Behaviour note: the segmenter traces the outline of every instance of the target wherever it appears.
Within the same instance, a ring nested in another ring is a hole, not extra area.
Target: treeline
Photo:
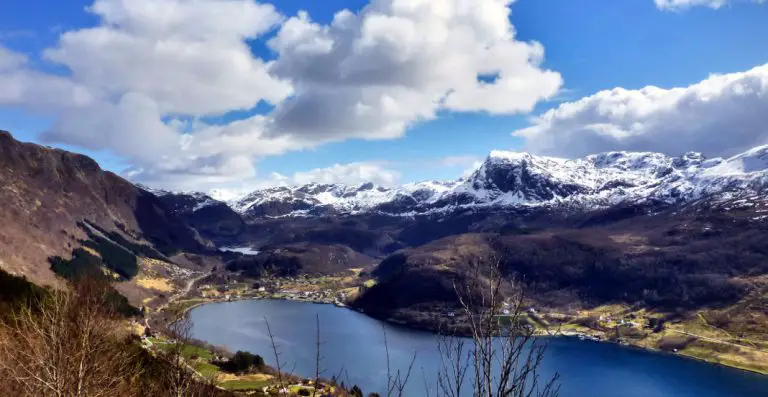
[[[130,241],[118,232],[106,230],[88,222],[78,222],[77,225],[87,234],[88,239],[79,241],[84,248],[77,248],[73,250],[71,260],[56,256],[48,259],[52,270],[58,275],[67,279],[71,279],[83,276],[96,277],[101,271],[102,267],[106,267],[124,280],[130,280],[138,274],[139,268],[139,257],[144,257],[161,260],[168,260],[165,256],[151,246]],[[91,253],[96,252],[98,256]]]
[[[768,257],[749,250],[735,250],[733,244],[723,246],[722,242],[710,241],[699,245],[689,244],[671,249],[653,249],[628,255],[623,252],[555,236],[547,239],[493,238],[490,243],[496,255],[502,261],[501,269],[510,277],[525,281],[531,293],[541,295],[557,291],[568,290],[575,291],[586,304],[599,304],[616,301],[663,309],[715,307],[726,306],[737,301],[748,292],[743,284],[732,282],[731,278],[737,275],[747,276],[764,272]],[[567,302],[550,302],[554,304]]]
[[[252,256],[248,256],[233,260],[227,263],[226,269],[233,272],[241,272],[244,276],[254,278],[259,278],[267,276],[286,277],[295,277],[299,275],[302,269],[302,265],[300,259],[294,256],[288,256],[271,253],[266,255]]]

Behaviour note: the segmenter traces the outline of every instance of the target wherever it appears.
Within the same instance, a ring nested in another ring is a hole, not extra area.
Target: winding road
[[[195,284],[199,281],[213,274],[213,272],[208,272],[189,280],[183,289],[169,298],[167,302],[157,308],[157,312],[165,310],[171,304],[182,298],[190,293]]]

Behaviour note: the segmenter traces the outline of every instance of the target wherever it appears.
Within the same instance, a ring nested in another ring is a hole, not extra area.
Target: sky
[[[676,155],[695,150],[709,156],[730,156],[768,142],[768,39],[768,3],[756,0],[301,0],[5,0],[0,9],[0,129],[9,130],[19,139],[89,154],[105,168],[150,187],[213,192],[226,199],[260,188],[283,184],[375,182],[386,186],[430,179],[456,179],[475,167],[492,150],[507,150],[570,158],[612,150],[653,151]]]

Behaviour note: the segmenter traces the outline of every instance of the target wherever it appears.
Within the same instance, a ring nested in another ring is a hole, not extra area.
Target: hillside
[[[457,324],[446,313],[460,310],[455,286],[484,285],[485,272],[475,270],[479,264],[497,263],[505,278],[525,290],[526,308],[535,308],[541,332],[574,331],[654,349],[680,349],[686,355],[766,373],[765,360],[768,356],[768,312],[764,304],[768,296],[768,251],[765,244],[768,224],[762,214],[766,207],[729,202],[726,209],[700,204],[651,216],[641,215],[613,223],[579,228],[558,228],[499,233],[465,234],[444,238],[419,247],[399,251],[384,259],[373,273],[377,283],[359,297],[353,305],[376,317],[431,330],[448,329]],[[613,316],[633,326],[619,329],[617,323],[608,321]]]
[[[86,273],[106,273],[116,282],[117,288],[137,307],[154,298],[180,287],[186,278],[205,267],[213,251],[209,243],[179,217],[174,214],[153,194],[110,172],[104,171],[91,157],[17,141],[7,132],[1,131],[0,137],[0,214],[0,267],[9,273],[23,276],[39,285],[56,285],[63,279]]]

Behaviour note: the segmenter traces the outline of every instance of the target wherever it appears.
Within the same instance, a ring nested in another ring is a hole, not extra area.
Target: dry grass
[[[756,335],[741,331],[746,320],[740,317],[742,310],[738,310],[738,304],[723,311],[727,313],[736,311],[727,318],[732,321],[727,325],[727,329],[719,328],[709,321],[717,311],[701,311],[681,321],[669,322],[665,324],[663,331],[655,334],[645,327],[650,318],[661,318],[664,314],[646,311],[645,309],[635,310],[626,305],[614,304],[578,311],[577,319],[560,326],[560,330],[566,332],[577,332],[606,338],[608,334],[599,330],[589,328],[576,322],[580,318],[603,318],[600,324],[603,329],[613,329],[621,318],[633,315],[636,325],[634,329],[641,337],[629,340],[632,345],[656,351],[663,345],[675,340],[687,340],[691,342],[681,344],[678,354],[702,360],[761,373],[768,374],[768,349],[762,338],[766,335]],[[750,310],[751,317],[759,317],[755,320],[761,324],[765,324],[766,319]]]
[[[768,352],[759,351],[745,347],[738,347],[734,345],[727,345],[700,340],[696,340],[680,352],[681,354],[706,361],[757,372],[765,374],[768,374]]]
[[[162,292],[171,292],[175,291],[175,287],[171,283],[170,279],[161,278],[157,278],[144,277],[136,279],[136,284],[144,288]]]

